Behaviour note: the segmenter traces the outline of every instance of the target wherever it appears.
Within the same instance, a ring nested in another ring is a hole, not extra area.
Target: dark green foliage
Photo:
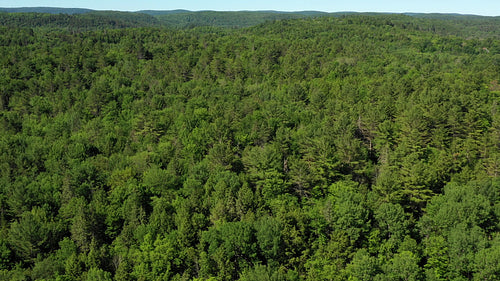
[[[499,278],[500,175],[500,44],[494,31],[474,33],[483,29],[499,30],[494,18],[427,18],[398,15],[340,15],[310,18],[308,14],[266,14],[300,19],[279,20],[237,30],[212,27],[169,29],[158,27],[158,22],[171,16],[190,17],[188,12],[159,15],[95,12],[80,15],[1,14],[0,42],[0,280],[348,280],[495,280]],[[241,15],[249,16],[248,25],[262,21],[262,13],[230,14],[206,12],[192,23],[203,26],[208,19],[222,20],[225,27]]]
[[[69,14],[61,14],[47,13],[47,11],[42,10],[35,13],[0,13],[0,21],[1,25],[6,26],[24,27],[35,28],[40,27],[53,29],[53,28],[83,31],[81,30],[91,30],[113,28],[142,27],[158,25],[158,21],[155,17],[144,14],[136,13],[120,12],[90,11],[83,13],[78,12]]]

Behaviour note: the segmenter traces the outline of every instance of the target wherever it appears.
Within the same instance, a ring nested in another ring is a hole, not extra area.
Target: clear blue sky
[[[345,11],[370,12],[393,12],[397,13],[406,12],[445,13],[453,13],[472,14],[492,16],[500,16],[500,0],[378,0],[300,0],[252,0],[248,1],[228,0],[134,0],[89,0],[85,1],[63,0],[0,0],[0,7],[52,7],[85,8],[100,10],[117,10],[126,11],[149,10],[163,10],[184,9],[196,11],[201,10],[235,11],[242,10],[269,10],[292,11],[313,10],[330,12]]]

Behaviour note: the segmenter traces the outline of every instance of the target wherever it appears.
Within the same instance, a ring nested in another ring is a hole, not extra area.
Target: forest
[[[237,28],[203,24],[170,26],[161,24],[163,15],[100,12],[80,14],[0,13],[0,280],[411,280],[500,280],[500,19],[468,16],[361,14],[312,16],[274,20]]]

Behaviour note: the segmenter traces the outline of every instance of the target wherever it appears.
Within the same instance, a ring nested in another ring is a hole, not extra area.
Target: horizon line
[[[347,10],[343,11],[335,11],[313,10],[277,10],[269,9],[257,10],[259,9],[251,10],[247,9],[243,10],[212,10],[208,9],[198,10],[192,10],[180,8],[174,9],[147,9],[135,10],[101,9],[88,8],[76,7],[67,7],[45,6],[24,6],[20,7],[18,6],[16,7],[0,7],[0,9],[33,9],[40,8],[78,10],[101,11],[126,12],[137,13],[148,11],[155,11],[162,12],[175,11],[198,12],[270,12],[291,13],[312,12],[329,14],[342,13],[356,13],[393,14],[401,14],[405,15],[412,14],[425,14],[430,15],[434,14],[439,15],[456,15],[469,16],[492,17],[500,17],[500,15],[492,16],[494,15],[485,15],[469,13],[451,12],[416,12],[408,11],[402,12],[380,11],[351,11]]]

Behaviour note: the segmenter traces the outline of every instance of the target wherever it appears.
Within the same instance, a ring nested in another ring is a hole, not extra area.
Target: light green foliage
[[[418,258],[414,253],[407,251],[402,251],[401,253],[395,254],[393,258],[389,262],[386,266],[385,271],[385,280],[412,280],[414,281],[422,279],[421,270],[419,266],[419,262]]]
[[[500,256],[499,239],[498,234],[491,243],[491,247],[486,248],[479,250],[475,257],[475,269],[474,280],[494,280],[500,278]]]
[[[487,223],[488,219],[491,219],[491,203],[473,184],[467,185],[450,184],[445,187],[445,195],[435,196],[429,205],[428,204],[426,215],[422,218],[423,230],[426,235],[434,233],[447,235],[447,231],[460,224],[469,227],[477,225],[481,226]]]
[[[353,248],[354,248],[351,244],[350,240],[346,233],[341,231],[333,232],[328,239],[319,239],[315,241],[314,247],[316,248],[312,257],[307,262],[305,266],[307,269],[307,280],[342,280],[346,278],[344,269]]]
[[[425,240],[425,248],[424,253],[428,258],[425,267],[427,271],[427,277],[432,280],[444,280],[446,279],[449,262],[448,246],[445,239],[441,236],[432,236]]]
[[[260,193],[263,198],[271,199],[285,191],[285,184],[283,180],[282,172],[284,168],[283,157],[277,147],[277,143],[273,145],[268,145],[261,147],[256,146],[247,148],[242,158],[243,164],[248,168],[248,175],[252,181],[256,183],[256,190]]]
[[[257,248],[255,235],[255,231],[249,223],[243,222],[230,222],[220,225],[219,227],[215,226],[203,233],[201,240],[201,245],[203,250],[201,258],[203,259],[201,271],[206,277],[215,275],[224,280],[235,279],[240,271],[250,266],[257,256]]]
[[[112,274],[101,269],[91,268],[86,274],[86,280],[89,281],[110,281],[112,280],[111,275]]]
[[[347,265],[346,269],[348,276],[348,280],[358,281],[359,280],[376,280],[375,277],[380,271],[379,264],[378,266],[376,258],[369,255],[366,250],[362,249],[357,251],[354,256],[351,262]]]
[[[132,254],[132,259],[134,264],[134,268],[131,274],[134,277],[138,280],[163,280],[172,278],[177,267],[182,263],[177,244],[175,234],[174,234],[164,238],[158,236],[155,241],[150,234],[146,234],[140,248]]]
[[[393,204],[389,203],[383,203],[378,208],[375,213],[375,217],[382,232],[382,235],[386,236],[390,240],[392,236],[395,240],[401,241],[403,237],[408,231],[408,221],[405,217],[406,215],[404,211],[400,205]]]
[[[498,200],[498,193],[496,184],[489,181],[482,182],[471,182],[466,185],[450,184],[445,187],[445,194],[433,198],[427,209],[427,213],[421,218],[422,231],[426,236],[424,242],[426,246],[424,251],[428,258],[426,267],[433,278],[439,279],[448,278],[472,278],[476,269],[475,261],[491,250],[488,241],[487,233],[497,233],[489,227],[494,224],[491,207],[493,202]]]
[[[237,215],[236,202],[237,198],[236,197],[241,185],[238,177],[235,173],[228,171],[224,171],[219,173],[214,173],[209,177],[205,186],[205,194],[211,211],[210,218],[213,224],[236,220]]]
[[[364,205],[365,200],[363,195],[355,190],[356,183],[352,182],[339,182],[332,185],[330,189],[334,201],[332,210],[331,210],[333,218],[333,229],[338,229],[344,231],[349,237],[352,244],[358,243],[363,237],[368,230],[369,210]]]
[[[283,258],[284,242],[282,236],[282,229],[281,222],[277,219],[272,217],[262,216],[259,220],[255,222],[255,226],[257,243],[260,249],[260,251],[266,263],[271,266],[276,266],[282,262]]]

